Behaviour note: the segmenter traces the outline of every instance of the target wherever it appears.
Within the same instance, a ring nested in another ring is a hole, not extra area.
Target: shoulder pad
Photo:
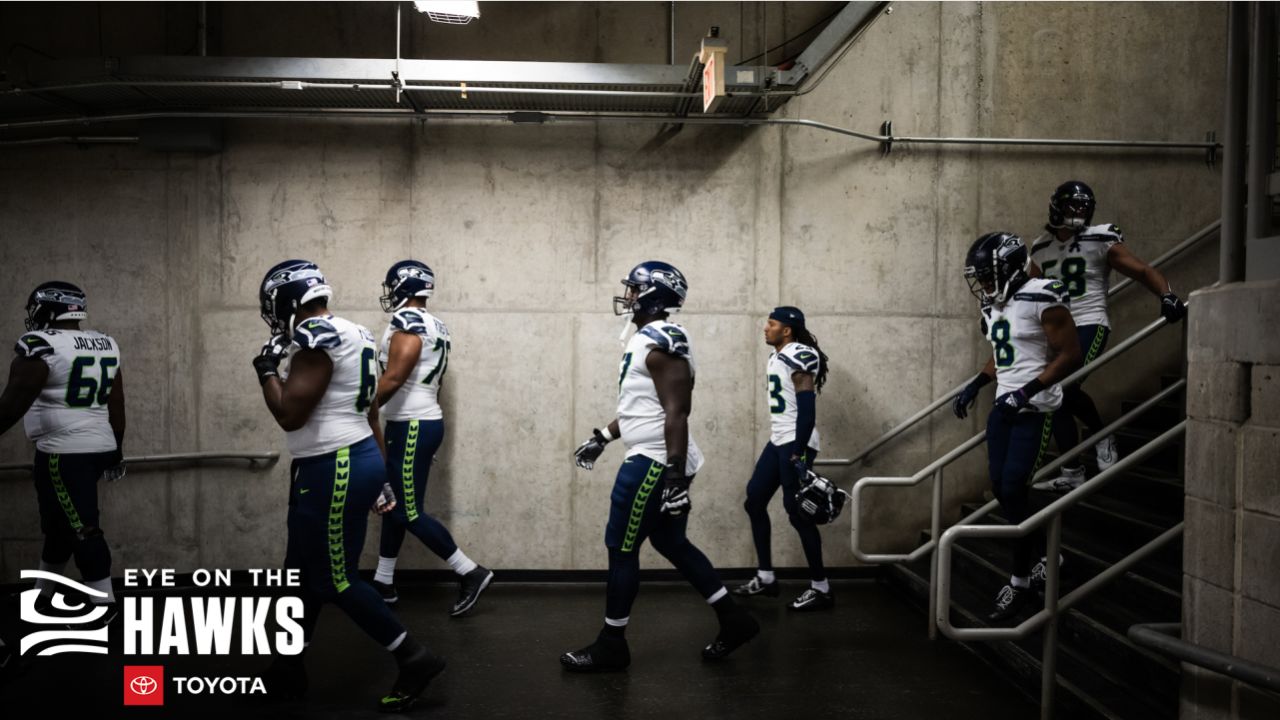
[[[303,349],[332,349],[338,347],[341,343],[341,337],[334,325],[324,318],[311,318],[298,326],[293,336],[294,341]]]
[[[673,324],[664,324],[658,326],[648,325],[640,329],[640,333],[650,339],[653,345],[664,352],[680,357],[688,358],[690,354],[688,339],[682,328]]]
[[[1051,246],[1056,240],[1054,237],[1049,237],[1033,244],[1030,249],[1030,253],[1033,255]]]
[[[26,358],[40,358],[55,354],[55,349],[47,340],[36,333],[29,333],[20,337],[15,346],[15,352],[18,356]]]
[[[1070,296],[1066,285],[1060,280],[1050,280],[1039,286],[1027,287],[1024,291],[1015,293],[1014,299],[1036,302],[1043,302],[1069,305]]]
[[[816,374],[819,369],[820,357],[814,349],[808,346],[800,344],[793,344],[778,354],[779,359],[792,368],[794,372],[799,372],[811,374]]]
[[[417,309],[401,309],[393,313],[391,320],[391,326],[394,330],[421,335],[426,335],[428,332],[428,327],[424,317]]]
[[[1117,225],[1112,224],[1107,227],[1108,231],[1118,237],[1116,238],[1122,239],[1122,233],[1121,228]]]

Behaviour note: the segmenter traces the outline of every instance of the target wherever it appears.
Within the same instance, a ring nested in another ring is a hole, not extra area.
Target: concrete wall
[[[229,124],[227,149],[217,156],[155,155],[137,148],[29,149],[0,153],[0,307],[0,336],[17,335],[28,286],[54,275],[82,283],[90,294],[92,325],[116,335],[124,348],[130,412],[128,453],[284,449],[262,403],[248,361],[266,335],[255,308],[257,282],[275,260],[301,255],[321,264],[337,289],[334,310],[381,332],[377,285],[388,264],[407,255],[427,260],[438,272],[440,289],[431,303],[457,338],[443,397],[450,425],[427,500],[474,558],[498,568],[600,568],[601,538],[617,447],[593,473],[573,468],[569,453],[612,412],[620,322],[609,311],[619,278],[639,260],[663,257],[685,270],[692,288],[684,315],[700,362],[693,427],[709,461],[698,481],[691,535],[720,567],[754,565],[741,490],[768,431],[761,382],[763,318],[776,303],[800,304],[832,360],[831,379],[818,407],[826,457],[847,456],[982,365],[974,303],[960,274],[964,250],[979,233],[999,227],[1036,235],[1051,188],[1072,175],[1092,183],[1101,196],[1099,219],[1118,221],[1138,255],[1151,257],[1217,216],[1217,177],[1196,154],[898,148],[886,159],[870,144],[807,129],[690,127],[658,149],[641,152],[654,126],[545,126],[237,121]],[[793,100],[782,113],[871,131],[888,118],[901,133],[1195,139],[1218,124],[1225,7],[1212,5],[997,5],[912,3],[880,19],[811,94]],[[119,566],[246,567],[280,562],[287,468],[253,471],[231,464],[136,471],[103,491],[104,522]],[[942,412],[862,467],[833,473],[846,487],[862,474],[908,474],[979,428]],[[561,29],[581,19],[570,13],[521,44],[525,59],[636,61],[664,48],[659,32],[640,43],[626,18],[611,14],[582,48],[644,46],[614,55],[565,54]],[[0,580],[37,561],[39,534],[29,480],[11,473],[0,477]],[[927,490],[872,496],[871,549],[906,546],[927,519]],[[1176,336],[1168,332],[1156,349],[1095,384],[1105,411],[1157,387],[1152,368],[1177,370]],[[979,452],[949,471],[949,500],[977,497],[984,485]],[[1156,316],[1156,302],[1136,291],[1117,305],[1118,336]],[[802,566],[798,544],[779,507],[775,509],[775,563]],[[847,518],[824,530],[829,564],[852,565]],[[259,31],[236,32],[226,8],[222,42],[243,53],[268,51]],[[1171,272],[1178,289],[1193,287],[1211,273],[1185,261]],[[27,444],[14,431],[0,439],[0,462],[27,458]],[[409,568],[441,565],[412,542],[404,554]],[[257,10],[236,8],[246,25],[265,26]],[[371,32],[346,24],[359,48]],[[1165,92],[1133,93],[1158,82]]]
[[[1186,451],[1186,496],[1184,542],[1183,637],[1193,643],[1273,668],[1280,667],[1280,577],[1276,572],[1277,550],[1280,546],[1280,338],[1265,332],[1240,332],[1241,328],[1275,327],[1274,303],[1280,302],[1280,281],[1237,283],[1196,294],[1190,325]],[[1280,716],[1280,703],[1273,697],[1212,673],[1184,663],[1181,718],[1260,718]]]

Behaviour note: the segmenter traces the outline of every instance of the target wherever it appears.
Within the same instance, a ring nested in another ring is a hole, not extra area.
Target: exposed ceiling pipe
[[[584,122],[603,121],[669,124],[673,119],[667,114],[581,113],[564,113],[480,111],[461,112],[436,110],[418,114],[408,110],[293,110],[286,108],[264,108],[260,109],[240,109],[212,112],[163,111],[0,123],[0,130],[25,129],[160,118],[214,118],[237,119],[269,118],[378,119],[407,119],[502,120],[523,124],[542,124],[550,122]],[[1138,148],[1153,150],[1196,150],[1216,152],[1220,145],[1213,141],[1198,142],[1092,139],[940,137],[882,135],[857,131],[807,119],[688,117],[679,121],[688,124],[752,126],[795,126],[831,132],[879,144],[914,143],[918,144],[1050,147],[1093,147]]]
[[[97,144],[135,144],[139,142],[139,137],[135,136],[58,136],[54,137],[34,138],[12,140],[0,140],[0,146],[8,147],[19,146],[32,146],[56,144],[76,144],[80,145]]]

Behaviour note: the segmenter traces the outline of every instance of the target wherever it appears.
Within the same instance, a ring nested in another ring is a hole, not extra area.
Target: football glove
[[[962,419],[966,418],[969,410],[975,405],[980,388],[977,382],[970,382],[953,400],[953,412],[957,418]]]
[[[265,384],[268,378],[279,375],[279,365],[287,353],[290,342],[283,334],[275,334],[262,347],[260,353],[251,361],[261,384]]]
[[[380,492],[374,503],[373,512],[380,515],[387,513],[394,509],[397,503],[394,493],[389,483],[384,483]]]
[[[610,440],[598,429],[593,429],[593,437],[581,444],[574,452],[576,465],[590,471]]]
[[[1185,317],[1186,313],[1186,307],[1182,300],[1171,291],[1161,296],[1161,314],[1168,323],[1176,323]]]
[[[107,467],[103,472],[102,479],[108,482],[113,482],[123,478],[126,474],[126,468],[123,458],[122,451],[119,447],[108,457]]]
[[[803,481],[806,477],[809,471],[808,463],[802,458],[798,456],[792,456],[790,459],[793,469],[798,480]]]
[[[692,481],[683,473],[682,469],[670,466],[664,470],[662,477],[663,486],[660,512],[673,517],[677,517],[687,514],[691,508],[691,500],[688,491]]]
[[[1030,404],[1030,397],[1023,388],[1018,389],[1004,394],[996,398],[996,407],[1008,413],[1017,413]]]

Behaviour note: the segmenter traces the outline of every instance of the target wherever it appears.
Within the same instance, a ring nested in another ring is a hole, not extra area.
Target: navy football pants
[[[301,569],[302,587],[297,590],[306,607],[302,623],[307,641],[311,639],[319,611],[324,601],[336,604],[365,632],[383,646],[389,645],[405,631],[375,589],[358,576],[358,565],[366,534],[368,515],[385,481],[385,468],[376,440],[371,436],[353,445],[328,454],[294,460],[292,464],[285,567]]]
[[[49,454],[37,450],[34,462],[34,479],[44,541],[41,559],[52,566],[64,564],[73,557],[84,581],[95,581],[110,577],[111,555],[100,526],[97,486],[101,473],[110,467],[113,453]]]
[[[1029,482],[1040,465],[1052,434],[1054,413],[1028,412],[1014,413],[996,407],[988,417],[986,442],[988,451],[989,475],[994,496],[999,502],[1010,524],[1019,524],[1029,516]],[[1013,576],[1028,577],[1038,548],[1043,542],[1043,531],[1016,540],[1013,558]]]
[[[799,490],[800,480],[790,459],[793,453],[794,442],[778,446],[769,441],[762,450],[747,486],[744,507],[750,519],[754,544],[757,552],[759,569],[772,571],[771,552],[771,524],[767,506],[779,488],[783,489],[783,505],[791,525],[798,532],[812,581],[821,581],[827,579],[822,558],[821,536],[816,525],[799,511],[796,495]],[[809,447],[804,457],[807,466],[811,468],[818,452]]]
[[[444,420],[409,421],[388,421],[384,430],[387,454],[386,469],[387,479],[396,494],[397,506],[393,511],[383,516],[380,540],[380,556],[388,558],[396,558],[403,544],[406,529],[424,543],[428,549],[443,560],[447,560],[459,549],[447,529],[434,517],[425,512],[427,484],[433,459],[444,439]]]
[[[1083,424],[1088,435],[1092,435],[1102,429],[1104,425],[1094,402],[1081,388],[1083,381],[1068,386],[1063,386],[1063,402],[1056,421],[1054,432],[1056,443],[1060,452],[1065,452],[1076,446],[1081,439],[1075,420],[1079,419]],[[1088,325],[1076,327],[1084,364],[1090,363],[1105,350],[1110,331],[1108,327],[1101,325]],[[1078,460],[1068,464],[1074,466],[1080,465]]]

